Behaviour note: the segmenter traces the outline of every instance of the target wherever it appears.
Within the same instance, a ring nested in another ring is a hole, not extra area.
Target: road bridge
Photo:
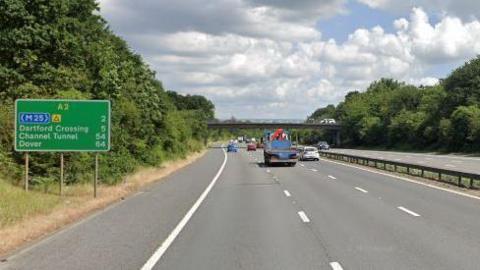
[[[272,121],[268,122],[208,122],[208,128],[211,129],[275,129],[279,128],[288,129],[304,129],[329,130],[334,131],[335,135],[335,145],[338,146],[341,144],[340,136],[341,128],[341,124],[333,124],[311,123],[285,122],[278,122]]]

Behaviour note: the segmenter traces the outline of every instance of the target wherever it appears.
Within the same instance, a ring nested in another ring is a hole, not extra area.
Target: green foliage
[[[451,125],[449,130],[451,138],[451,145],[456,149],[460,149],[463,147],[473,147],[478,149],[480,145],[480,107],[477,105],[473,105],[469,106],[460,106],[452,113],[451,118]]]
[[[327,106],[322,108],[317,109],[312,115],[308,117],[307,121],[310,120],[316,120],[330,118],[335,118],[336,116],[336,110],[335,106],[330,104],[330,105]]]
[[[418,112],[403,110],[393,117],[389,126],[389,138],[393,144],[400,142],[410,144],[414,144],[418,142],[418,135],[422,133],[421,128],[426,116],[424,112]]]
[[[0,2],[0,123],[0,160],[1,164],[0,173],[14,179],[19,179],[22,169],[23,157],[18,153],[13,152],[13,104],[17,98],[105,99],[112,101],[112,152],[100,155],[101,181],[113,184],[121,180],[125,174],[131,172],[139,165],[156,165],[165,160],[184,156],[190,151],[199,149],[208,136],[206,120],[214,117],[214,105],[202,96],[184,96],[171,92],[166,92],[151,70],[138,55],[134,54],[123,40],[112,33],[103,19],[99,16],[96,0],[6,0]],[[31,165],[34,186],[48,186],[52,179],[58,179],[59,156],[53,153],[32,154]],[[94,155],[86,153],[66,154],[66,183],[91,181]]]
[[[202,96],[194,95],[188,95],[184,96],[172,91],[167,91],[168,96],[172,99],[176,106],[178,110],[187,110],[196,111],[204,115],[202,116],[208,120],[214,119],[214,106],[212,102]]]
[[[458,106],[467,106],[480,104],[480,57],[478,57],[468,62],[463,66],[457,69],[448,77],[442,83],[447,93],[444,107],[442,111],[445,116],[448,116],[455,111]]]
[[[346,95],[345,100],[336,107],[332,105],[316,110],[308,119],[313,120],[334,116],[342,125],[342,141],[350,146],[389,147],[396,147],[422,149],[426,148],[456,151],[480,151],[480,57],[477,57],[456,70],[439,84],[431,87],[416,87],[389,79],[382,79],[371,84],[365,92],[351,92]]]

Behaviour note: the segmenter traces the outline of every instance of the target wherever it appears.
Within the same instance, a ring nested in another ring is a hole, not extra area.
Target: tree
[[[414,146],[420,144],[419,135],[421,130],[421,126],[424,121],[426,117],[425,113],[421,112],[417,112],[409,111],[404,109],[391,120],[391,123],[388,128],[389,134],[389,138],[392,145],[408,144]]]
[[[480,107],[477,105],[473,105],[469,106],[460,106],[452,113],[451,117],[451,121],[450,136],[452,139],[449,144],[455,149],[458,150],[464,147],[472,147],[479,148],[480,138]]]
[[[447,94],[444,107],[442,111],[443,116],[449,116],[459,106],[468,106],[480,104],[480,56],[464,64],[463,66],[453,71],[452,74],[443,81],[443,85]]]
[[[3,129],[0,133],[0,160],[12,160],[17,169],[21,167],[22,157],[13,150],[13,135],[12,116],[14,100],[20,98],[61,98],[84,99],[109,99],[112,103],[112,152],[101,157],[102,168],[101,180],[113,184],[139,165],[156,165],[166,158],[173,158],[198,148],[199,141],[203,142],[206,132],[206,120],[214,117],[214,104],[202,96],[182,96],[173,92],[167,93],[164,89],[162,83],[155,78],[155,74],[144,62],[140,56],[133,53],[126,42],[112,33],[98,11],[98,5],[95,0],[0,0],[0,123]],[[67,164],[66,177],[74,182],[89,178],[91,164],[87,164],[91,154],[66,154]],[[55,154],[32,154],[31,170],[40,178],[55,178],[59,170]],[[10,168],[0,168],[0,173],[5,173]]]
[[[177,93],[173,91],[167,91],[168,96],[169,96],[179,111],[180,110],[196,110],[204,114],[206,119],[211,120],[214,118],[214,112],[215,108],[213,103],[209,100],[202,96],[196,95],[182,95]]]
[[[322,108],[317,109],[314,113],[307,118],[308,121],[316,121],[321,120],[327,118],[336,118],[336,110],[335,106],[330,104],[330,105],[327,106]]]

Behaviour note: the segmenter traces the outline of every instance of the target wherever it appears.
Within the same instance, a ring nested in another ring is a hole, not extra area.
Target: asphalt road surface
[[[473,173],[480,173],[480,157],[471,157],[455,155],[426,154],[418,153],[411,153],[387,151],[360,150],[350,149],[332,149],[327,151],[345,154],[355,155],[357,156],[374,158],[420,165],[434,167],[443,169]]]
[[[8,258],[6,262],[0,263],[0,269],[177,269],[182,270],[277,269],[383,269],[480,269],[480,200],[329,161],[299,163],[296,167],[263,167],[261,151],[224,154],[221,149],[211,149],[205,157],[165,179],[146,188],[141,192]]]

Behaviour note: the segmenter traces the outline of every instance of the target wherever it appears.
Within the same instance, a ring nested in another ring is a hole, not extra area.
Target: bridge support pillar
[[[338,147],[341,145],[340,131],[337,130],[335,133],[335,146]]]

